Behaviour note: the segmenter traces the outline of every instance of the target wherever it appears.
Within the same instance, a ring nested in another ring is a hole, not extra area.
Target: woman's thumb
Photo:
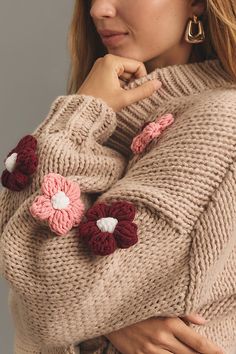
[[[126,95],[128,95],[129,104],[131,104],[148,97],[150,96],[157,90],[162,86],[162,84],[159,80],[153,79],[154,80],[150,80],[141,85],[136,88],[126,91]]]

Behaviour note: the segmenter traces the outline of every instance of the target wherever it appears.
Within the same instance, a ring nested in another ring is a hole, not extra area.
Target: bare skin
[[[144,64],[135,60],[129,59],[108,54],[103,57],[96,60],[89,74],[86,79],[80,87],[77,93],[80,94],[90,95],[102,99],[116,112],[129,105],[151,95],[156,90],[161,87],[162,83],[158,80],[152,80],[132,90],[124,90],[122,87],[122,78],[126,77],[127,78],[133,76],[137,78],[141,77],[147,74]]]
[[[97,29],[110,29],[129,33],[126,39],[120,43],[113,45],[105,46],[108,53],[115,55],[133,59],[144,63],[148,73],[158,67],[165,67],[170,65],[187,63],[189,60],[193,44],[187,43],[184,38],[185,30],[189,19],[193,18],[193,14],[199,16],[204,12],[206,7],[205,0],[135,0],[135,7],[134,0],[91,0],[90,14]]]
[[[126,327],[107,335],[106,336],[116,349],[123,354],[166,354],[168,353],[183,354],[202,353],[207,354],[222,354],[223,352],[219,347],[206,338],[200,335],[187,325],[187,321],[197,324],[203,325],[205,321],[197,319],[197,315],[192,314],[183,318],[153,317],[133,325]]]

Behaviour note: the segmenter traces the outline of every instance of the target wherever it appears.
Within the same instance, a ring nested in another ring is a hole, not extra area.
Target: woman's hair
[[[206,40],[199,44],[194,44],[191,56],[194,55],[199,61],[218,58],[222,64],[224,68],[235,81],[236,79],[236,5],[235,0],[206,0],[206,10],[204,14],[199,17],[203,24],[206,36]],[[67,85],[67,94],[75,94],[87,76],[94,64],[97,58],[102,57],[107,53],[107,49],[103,44],[93,22],[90,12],[90,6],[91,0],[75,0],[73,15],[68,34],[68,45],[71,59],[69,71],[69,75]]]

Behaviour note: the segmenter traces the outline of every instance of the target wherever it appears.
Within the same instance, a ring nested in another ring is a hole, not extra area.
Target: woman
[[[11,285],[10,303],[17,330],[15,346],[16,354],[25,352],[43,353],[102,352],[145,353],[220,353],[219,345],[227,354],[234,354],[236,321],[235,306],[235,245],[236,203],[235,164],[236,70],[234,62],[235,52],[235,6],[232,1],[159,1],[150,2],[126,0],[121,1],[95,0],[90,3],[77,1],[71,30],[72,74],[67,96],[59,97],[53,105],[45,121],[9,155],[2,181],[6,189],[1,196],[2,216],[1,257],[2,273]],[[128,32],[122,37],[101,41],[94,28]],[[17,173],[14,159],[27,152],[31,157],[31,165]],[[80,183],[83,203],[77,201],[70,213],[67,208],[77,190],[71,181]],[[206,40],[201,30],[194,34],[192,19],[199,25],[198,18],[202,19]],[[193,316],[193,312],[203,315],[209,321],[203,325]],[[36,142],[37,138],[39,162],[37,167],[35,154]],[[159,89],[155,91],[153,79],[159,79]],[[81,222],[82,208],[88,210]],[[30,170],[34,174],[32,180],[27,179]],[[53,232],[67,237],[54,238]],[[61,218],[57,217],[55,210],[61,210]],[[75,243],[77,235],[84,243]],[[44,195],[38,196],[41,184]]]

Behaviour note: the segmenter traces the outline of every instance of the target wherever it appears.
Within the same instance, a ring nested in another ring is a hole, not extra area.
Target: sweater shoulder
[[[211,153],[212,151],[211,160],[215,159],[213,153],[221,154],[224,150],[224,154],[233,159],[236,157],[236,87],[221,87],[205,91],[200,94],[189,97],[188,101],[183,109],[177,108],[175,126],[166,133],[166,137],[169,135],[170,139],[174,137],[183,143],[186,150],[194,155],[195,155],[198,150],[198,158],[201,159],[207,150]],[[183,132],[185,133],[183,137]]]
[[[235,82],[235,86],[231,85],[229,86],[225,86],[219,87],[205,91],[204,90],[201,94],[202,99],[206,100],[204,101],[209,101],[209,103],[215,102],[216,103],[220,103],[229,102],[234,103],[235,107],[236,105],[236,84]]]
[[[194,111],[198,115],[199,123],[203,123],[208,121],[216,125],[224,125],[226,122],[231,124],[235,129],[236,121],[236,86],[234,87],[222,87],[202,92],[200,95],[196,95],[196,97],[192,99],[192,105],[188,108],[186,113]]]
[[[161,136],[153,140],[142,155],[134,155],[129,164],[126,175],[130,182],[130,189],[139,188],[145,198],[144,187],[149,191],[153,188],[152,194],[157,208],[164,216],[172,221],[174,226],[184,231],[191,230],[199,217],[204,211],[209,201],[220,186],[235,162],[236,154],[236,90],[222,88],[209,91],[204,94],[192,96],[187,103],[177,107],[172,112],[175,119],[172,125],[162,132]],[[176,219],[176,209],[179,213]]]

